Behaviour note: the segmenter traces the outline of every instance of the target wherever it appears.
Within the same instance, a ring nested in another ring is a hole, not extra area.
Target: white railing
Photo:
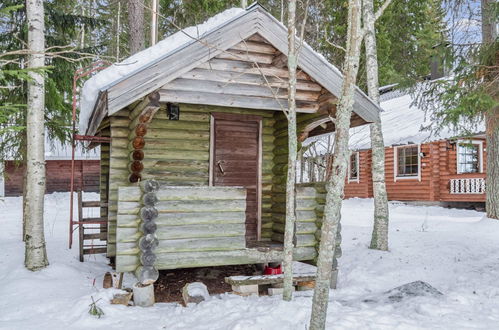
[[[481,194],[485,193],[486,184],[484,178],[468,178],[464,179],[450,179],[450,194]]]

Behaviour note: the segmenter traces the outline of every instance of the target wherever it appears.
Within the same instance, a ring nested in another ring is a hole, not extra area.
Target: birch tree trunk
[[[348,17],[348,24],[345,59],[343,67],[344,76],[342,86],[341,93],[337,107],[335,129],[335,143],[332,175],[326,186],[327,192],[321,231],[321,235],[317,265],[316,286],[314,292],[311,318],[310,323],[310,330],[325,329],[332,267],[338,227],[340,221],[342,200],[343,196],[349,151],[348,147],[350,122],[354,101],[354,91],[359,65],[362,38],[361,23],[361,0],[349,0]]]
[[[288,69],[289,73],[288,90],[288,111],[287,115],[288,123],[288,165],[286,187],[286,214],[284,240],[284,252],[283,265],[284,279],[283,300],[288,301],[292,300],[293,288],[293,267],[292,269],[296,215],[295,211],[296,185],[297,136],[296,119],[296,104],[295,100],[296,92],[296,71],[297,65],[296,42],[296,23],[295,19],[296,13],[296,0],[290,0],[288,4]]]
[[[486,187],[486,211],[489,218],[499,219],[499,108],[496,107],[485,114],[486,126],[487,152]],[[481,0],[482,20],[482,42],[486,45],[496,42],[497,36],[497,18],[494,13],[495,0]],[[496,94],[492,95],[497,99],[497,91],[491,91]],[[499,63],[495,63],[496,67]]]
[[[145,45],[144,22],[144,0],[128,0],[128,13],[129,35],[129,42],[130,56],[144,49]]]
[[[43,219],[44,209],[45,179],[44,144],[44,108],[45,104],[44,75],[38,71],[31,71],[28,84],[27,119],[27,149],[26,158],[27,162],[26,177],[26,214],[24,218],[27,222],[25,228],[25,266],[30,270],[35,271],[43,268],[48,265],[44,235],[44,223]],[[44,67],[45,56],[44,19],[43,0],[26,0],[26,6],[28,29],[29,69],[36,70]]]
[[[379,113],[377,113],[376,121],[370,125],[370,131],[372,155],[372,173],[374,204],[374,223],[370,246],[371,249],[388,251],[388,237],[389,215],[388,203],[385,179],[385,158],[384,143],[382,131],[382,125]],[[378,66],[375,25],[374,8],[373,0],[364,0],[363,5],[363,16],[366,33],[364,42],[366,51],[366,67],[368,94],[373,101],[379,104],[379,89]]]

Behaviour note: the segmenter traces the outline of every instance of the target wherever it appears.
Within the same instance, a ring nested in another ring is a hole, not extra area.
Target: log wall
[[[483,173],[479,173],[457,174],[457,148],[454,142],[444,140],[421,144],[421,152],[425,155],[421,159],[421,178],[394,179],[394,147],[385,147],[385,177],[388,196],[389,200],[412,201],[458,202],[485,202],[485,194],[450,194],[450,179],[481,178],[486,178],[486,143],[485,139],[475,139],[483,142]],[[345,188],[345,198],[350,198],[354,197],[367,198],[373,197],[371,174],[371,150],[364,150],[359,153],[360,159],[360,178],[359,183],[355,182],[347,182]]]
[[[46,193],[59,192],[65,192],[70,190],[71,170],[71,160],[46,160]],[[76,171],[75,180],[76,189],[82,189],[87,192],[99,192],[99,176],[100,169],[99,160],[75,160]],[[5,196],[17,196],[22,195],[24,172],[24,166],[20,166],[14,161],[5,161],[4,172],[0,174],[4,176],[5,180]],[[83,178],[81,175],[83,172]]]
[[[273,111],[243,109],[235,108],[184,104],[180,104],[180,121],[167,120],[166,105],[162,104],[147,128],[142,149],[144,156],[142,163],[141,180],[155,179],[160,181],[163,185],[178,186],[208,186],[209,182],[210,132],[210,112],[217,112],[236,113],[258,115],[262,117],[262,143],[263,147],[262,168],[262,238],[270,239],[272,234],[271,203],[271,187],[272,177],[274,140],[273,131],[274,120]],[[110,165],[111,173],[109,179],[110,202],[109,207],[109,233],[108,256],[115,256],[116,203],[118,186],[126,186],[133,185],[129,180],[131,155],[134,149],[133,141],[136,136],[135,129],[141,111],[129,110],[122,110],[115,116],[111,117],[111,131],[112,139]]]
[[[243,188],[200,186],[196,187],[178,186],[161,186],[155,193],[157,200],[154,205],[159,214],[153,218],[156,225],[155,235],[158,239],[158,244],[154,251],[156,258],[154,266],[158,270],[167,269],[267,262],[282,260],[282,251],[270,249],[246,248],[245,229],[246,193]],[[138,185],[129,187],[120,187],[118,191],[117,234],[117,244],[116,267],[117,271],[136,271],[141,265],[139,243],[144,234],[144,222],[140,220],[147,194]],[[294,256],[298,260],[311,260],[316,257],[315,245],[298,244]],[[309,219],[299,224],[299,232],[305,231],[314,237],[316,229],[315,220],[309,214]],[[300,196],[306,196],[315,211],[315,190],[300,188]]]
[[[110,118],[110,130],[111,140],[109,158],[109,190],[108,194],[109,198],[108,207],[108,229],[107,252],[107,257],[114,257],[116,254],[116,222],[117,214],[118,192],[118,187],[129,185],[128,178],[128,145],[129,125],[130,121],[128,109],[123,109]]]

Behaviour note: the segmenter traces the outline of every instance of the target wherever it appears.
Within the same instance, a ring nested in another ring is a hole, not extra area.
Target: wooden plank
[[[273,54],[268,54],[248,52],[244,50],[236,50],[230,49],[217,55],[216,58],[222,59],[235,60],[245,61],[253,63],[271,64],[273,59]]]
[[[246,210],[246,204],[245,200],[182,200],[178,201],[176,200],[174,201],[159,201],[156,205],[157,210],[158,208],[159,213],[167,213],[190,212],[227,212],[242,211]]]
[[[245,224],[246,217],[244,212],[239,211],[237,212],[201,213],[197,212],[171,213],[161,214],[160,213],[156,221],[157,226],[183,226],[187,225],[210,224],[241,223]],[[166,228],[163,230],[167,230]]]
[[[245,230],[244,224],[236,223],[226,223],[222,224],[209,224],[195,225],[159,227],[156,233],[159,240],[183,239],[186,238],[199,238],[222,237],[244,236]]]
[[[163,86],[162,89],[171,90],[190,91],[199,92],[218,93],[226,95],[238,95],[253,96],[271,98],[287,99],[288,92],[286,88],[267,86],[264,82],[262,85],[241,83],[237,80],[233,81],[220,82],[195,79],[179,78]],[[296,101],[303,101],[316,102],[321,92],[311,91],[296,91]]]
[[[197,66],[197,69],[202,69],[222,71],[260,75],[263,75],[267,77],[278,77],[285,81],[287,81],[289,74],[288,70],[283,68],[277,68],[272,65],[260,65],[257,67],[252,63],[241,61],[226,60],[213,58],[209,61],[201,64]],[[309,76],[299,70],[297,73],[297,78],[301,83],[305,83]],[[310,81],[308,90],[321,91],[323,87]]]
[[[251,96],[229,95],[222,97],[217,93],[203,93],[184,91],[169,90],[161,89],[160,92],[161,98],[161,102],[175,102],[180,103],[203,104],[231,107],[236,107],[252,109],[279,110],[287,108],[287,102],[281,101],[271,98],[255,97]],[[318,104],[310,102],[301,102],[297,104],[297,112],[312,113],[318,111]]]
[[[142,194],[139,187],[134,186],[128,187],[123,186],[118,189],[118,200],[124,202],[136,202],[140,201]]]
[[[88,254],[102,254],[107,252],[107,249],[108,248],[100,246],[102,247],[86,248],[83,249],[83,254],[87,255]]]
[[[178,186],[176,187],[165,187],[157,191],[156,195],[160,201],[171,201],[178,200],[176,201],[215,200],[246,200],[246,192],[244,188],[222,187],[188,187]]]
[[[267,72],[273,72],[269,70],[257,69],[259,71],[255,72],[252,70],[247,70],[252,73],[242,72],[237,72],[216,70],[212,68],[204,69],[205,65],[203,68],[196,68],[182,75],[180,78],[193,80],[212,81],[223,83],[236,83],[243,84],[276,88],[286,90],[288,87],[287,78],[283,79],[283,78],[270,75],[268,76],[262,76],[262,73]],[[304,80],[297,80],[296,88],[300,91],[321,92],[323,88],[319,85],[310,81]]]
[[[241,249],[245,249],[246,244],[244,236],[238,236],[234,237],[227,237],[205,238],[193,238],[169,240],[160,240],[158,246],[155,251],[155,253],[184,252],[203,251],[207,252],[210,251],[227,251]]]
[[[265,42],[260,42],[247,40],[242,42],[241,42],[231,47],[230,50],[244,51],[256,53],[262,53],[274,55],[277,51],[277,49],[270,44]]]
[[[243,249],[245,250],[223,251],[211,251],[210,253],[196,252],[162,253],[157,255],[158,258],[155,265],[159,269],[169,269],[193,267],[201,267],[227,265],[247,264],[271,262],[278,262],[282,261],[283,257],[282,251],[273,250],[267,251],[260,251],[257,249]],[[307,247],[303,248],[294,248],[293,260],[311,260],[315,258],[317,254],[314,247]]]
[[[231,285],[253,285],[255,284],[259,285],[263,285],[274,284],[283,282],[283,275],[282,274],[278,275],[268,275],[246,276],[233,276],[225,278],[225,282]],[[315,274],[308,275],[293,275],[293,281],[294,285],[300,282],[304,282],[315,281]]]

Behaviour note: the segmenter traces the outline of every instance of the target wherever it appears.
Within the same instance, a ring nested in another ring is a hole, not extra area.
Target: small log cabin
[[[70,190],[71,170],[71,145],[50,141],[46,133],[45,154],[46,176],[46,193],[61,192],[66,192]],[[75,174],[75,181],[76,189],[88,192],[99,192],[100,178],[100,152],[98,148],[87,151],[79,145],[75,150],[75,163],[76,169]],[[12,157],[9,157],[0,164],[0,196],[20,196],[23,192],[23,179],[25,175],[25,167]]]
[[[443,130],[437,134],[420,129],[426,125],[424,110],[414,105],[412,96],[399,91],[393,91],[381,96],[381,106],[384,110],[381,114],[385,144],[385,177],[388,196],[389,200],[430,202],[445,205],[477,203],[485,203],[486,153],[486,141],[483,127],[477,127],[477,133],[471,137],[459,138],[450,130]],[[345,188],[345,198],[373,198],[371,156],[369,137],[369,129],[363,127],[352,129],[350,145],[352,152],[349,164],[349,172]],[[324,156],[313,157],[304,160],[300,179],[302,182],[323,180],[324,171],[318,169],[324,167],[327,160]]]
[[[80,130],[81,134],[112,137],[110,145],[101,145],[101,200],[109,205],[100,212],[108,219],[107,256],[116,258],[116,270],[122,272],[135,272],[140,280],[155,280],[158,270],[191,267],[277,262],[281,260],[284,225],[287,152],[287,120],[284,112],[287,107],[287,28],[257,4],[245,9],[230,9],[196,27],[188,28],[169,37],[155,45],[99,73],[87,81],[82,92]],[[308,46],[303,45],[298,62],[297,105],[300,139],[333,131],[334,126],[330,119],[336,112],[336,99],[342,84],[341,72]],[[325,190],[323,184],[298,186],[295,260],[313,261],[317,256],[318,238]],[[372,122],[379,107],[357,88],[351,124],[357,126]]]
[[[111,137],[110,145],[101,145],[101,202],[108,206],[101,209],[101,216],[108,219],[107,238],[107,256],[115,257],[117,272],[135,272],[141,281],[155,281],[158,270],[190,267],[275,262],[281,261],[284,226],[287,149],[287,120],[284,112],[287,107],[287,28],[257,4],[244,9],[230,9],[195,27],[188,28],[169,37],[155,45],[97,74],[86,82],[82,90],[80,117],[80,134]],[[303,45],[298,61],[297,103],[299,139],[334,131],[330,118],[335,116],[337,97],[341,91],[342,77],[341,72],[308,46]],[[295,259],[312,262],[316,259],[325,190],[323,184],[298,186]],[[352,127],[371,123],[380,109],[360,89],[356,89]],[[337,246],[336,257],[342,252]]]

